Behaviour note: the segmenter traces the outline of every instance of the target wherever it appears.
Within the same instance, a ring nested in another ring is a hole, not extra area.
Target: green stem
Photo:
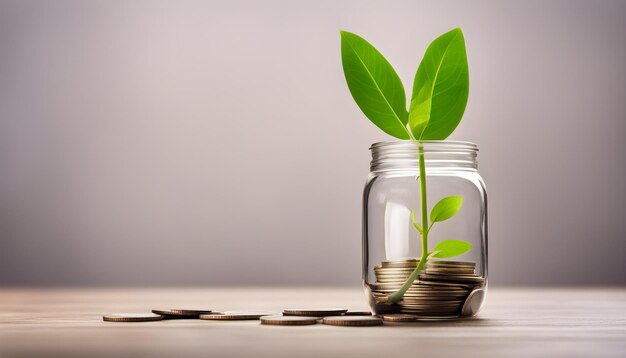
[[[422,246],[422,253],[417,267],[416,268],[407,279],[403,286],[397,291],[387,297],[387,302],[394,304],[399,301],[417,278],[419,274],[423,269],[426,263],[428,256],[428,235],[430,228],[428,221],[428,215],[426,191],[426,181],[425,164],[423,143],[419,142],[418,152],[419,154],[419,171],[420,193],[422,224],[422,228],[423,232],[421,236]]]
[[[410,139],[410,140],[415,141],[416,141],[416,139],[413,134],[409,127],[408,128],[408,124],[407,127],[405,129]]]

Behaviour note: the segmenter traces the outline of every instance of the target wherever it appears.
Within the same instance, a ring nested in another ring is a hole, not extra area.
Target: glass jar
[[[414,273],[422,255],[421,212],[419,170],[419,143],[414,141],[378,142],[371,146],[372,158],[370,170],[364,190],[363,213],[363,284],[371,309],[375,314],[402,313],[415,314],[424,318],[447,319],[475,315],[483,304],[487,285],[487,197],[484,183],[477,170],[477,147],[474,143],[454,141],[423,141],[426,199],[429,220],[433,206],[446,196],[462,196],[462,204],[456,214],[446,220],[433,223],[427,222],[430,228],[427,237],[428,252],[432,251],[441,240],[462,240],[471,244],[471,249],[459,256],[448,258],[429,257],[416,280],[409,283],[409,276]],[[406,284],[407,290],[402,294],[398,294],[398,290]]]

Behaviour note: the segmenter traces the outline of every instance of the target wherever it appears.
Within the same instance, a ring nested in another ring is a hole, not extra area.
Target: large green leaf
[[[403,86],[400,79],[395,71],[383,55],[364,39],[352,33],[341,31],[341,47],[342,61],[345,77],[352,96],[365,115],[376,125],[388,134],[401,139],[410,139],[406,126],[408,121],[408,114],[406,110],[406,98]]]
[[[432,223],[439,222],[446,220],[454,216],[461,208],[463,201],[462,196],[449,196],[440,200],[433,208],[430,215],[430,219]]]
[[[416,140],[442,140],[447,138],[456,128],[462,117],[467,103],[469,90],[469,77],[464,37],[461,29],[457,28],[440,36],[429,45],[416,73],[409,113],[409,126]]]
[[[458,256],[470,250],[472,246],[469,242],[458,240],[443,240],[436,245],[432,253],[432,257],[442,258],[446,258]]]

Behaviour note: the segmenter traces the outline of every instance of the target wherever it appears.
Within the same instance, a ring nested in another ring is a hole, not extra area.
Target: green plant
[[[427,261],[432,257],[447,258],[460,255],[472,249],[470,243],[458,240],[443,240],[432,251],[428,252],[428,236],[434,224],[451,218],[462,208],[462,196],[449,196],[440,200],[432,209],[429,222],[426,187],[426,176],[423,141],[434,140],[444,140],[453,132],[462,118],[467,102],[469,90],[469,78],[464,37],[461,29],[457,28],[440,36],[429,45],[415,75],[412,93],[408,112],[406,108],[406,96],[401,80],[391,65],[380,52],[364,39],[352,33],[341,31],[341,45],[342,63],[346,80],[350,91],[355,101],[367,118],[389,135],[405,140],[412,140],[418,142],[419,174],[415,180],[419,180],[420,197],[421,225],[417,222],[415,212],[411,211],[412,224],[421,236],[422,251],[418,266],[409,277],[401,289],[387,297],[388,302],[394,303],[400,300],[424,267]]]

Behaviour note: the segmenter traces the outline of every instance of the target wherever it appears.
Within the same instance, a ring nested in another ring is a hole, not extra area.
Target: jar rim
[[[411,140],[397,140],[395,141],[388,141],[376,142],[371,145],[369,149],[372,150],[388,149],[392,147],[403,148],[416,148],[419,143],[423,144],[426,152],[429,148],[437,150],[442,149],[452,149],[464,151],[465,150],[473,152],[478,152],[478,147],[475,143],[467,141],[430,140],[419,141]]]

